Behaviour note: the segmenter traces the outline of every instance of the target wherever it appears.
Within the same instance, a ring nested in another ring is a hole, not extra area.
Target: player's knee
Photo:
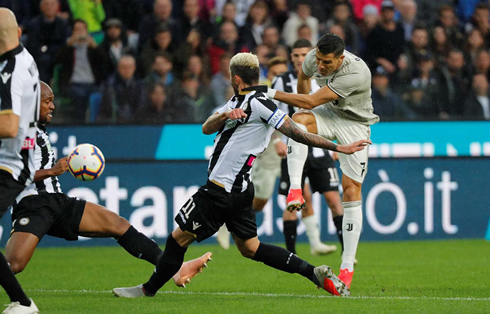
[[[123,235],[124,235],[131,225],[130,224],[125,218],[119,216],[113,221],[111,231],[116,238],[120,237]]]
[[[20,273],[21,272],[25,269],[27,263],[25,262],[21,259],[13,258],[15,259],[8,260],[8,262],[13,273],[16,274]]]
[[[255,256],[256,249],[255,251],[252,247],[243,245],[244,246],[237,246],[238,249],[243,257],[251,259]]]

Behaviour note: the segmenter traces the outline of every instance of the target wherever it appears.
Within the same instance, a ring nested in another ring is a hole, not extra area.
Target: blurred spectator
[[[312,36],[311,41],[313,46],[315,46],[318,40],[319,32],[319,23],[317,18],[311,16],[311,8],[308,0],[300,0],[297,4],[295,12],[291,12],[289,19],[285,23],[283,28],[282,37],[287,45],[290,46],[298,39],[298,28],[304,24],[308,25],[311,31]]]
[[[482,4],[487,6],[489,5],[484,2],[489,2],[485,0],[466,0],[462,1],[457,1],[457,7],[456,7],[458,14],[459,20],[464,23],[468,22],[472,17],[478,5]]]
[[[259,62],[260,73],[259,80],[260,83],[266,81],[267,79],[267,75],[268,69],[267,65],[271,55],[271,52],[267,46],[263,45],[259,45],[256,49],[255,54],[257,55]]]
[[[102,86],[102,99],[98,122],[111,123],[118,123],[131,122],[139,109],[141,103],[143,103],[143,82],[135,77],[136,65],[136,61],[134,57],[130,55],[124,55],[119,60],[116,73],[111,76]]]
[[[348,2],[335,2],[333,10],[333,15],[327,22],[320,25],[320,36],[329,31],[332,32],[330,28],[334,25],[339,25],[342,29],[345,38],[344,42],[347,50],[355,54],[359,54],[359,30],[355,23],[351,19],[351,14],[350,7]]]
[[[40,6],[41,0],[13,0],[12,3],[12,10],[16,16],[19,26],[23,31],[26,31],[29,24],[34,17],[41,15]],[[57,13],[57,17],[59,17],[68,21],[70,17],[71,12],[69,7],[68,0],[59,0],[59,5]]]
[[[97,42],[101,42],[103,38],[102,29],[102,23],[106,17],[104,8],[102,4],[102,0],[68,0],[73,19],[80,19],[84,20],[87,24],[88,31],[94,38]]]
[[[439,111],[437,107],[433,104],[432,99],[425,92],[423,84],[420,80],[414,79],[411,84],[408,88],[408,92],[406,95],[406,102],[407,106],[414,114],[415,119],[419,120],[432,119],[437,119],[439,115]]]
[[[250,7],[250,11],[247,17],[246,22],[244,26],[240,28],[240,34],[239,36],[242,44],[247,46],[249,49],[254,50],[257,46],[262,44],[262,38],[264,31],[268,26],[273,25],[268,15],[268,7],[264,1],[258,0]]]
[[[79,121],[85,121],[85,116],[89,98],[92,93],[96,92],[103,78],[103,68],[101,62],[104,59],[97,48],[95,40],[88,34],[87,23],[77,18],[73,23],[73,31],[72,36],[67,40],[67,45],[60,49],[56,58],[58,64],[60,64],[59,81],[59,86],[64,96],[66,96],[70,99],[71,103],[69,107],[59,106],[60,112],[64,111],[66,117],[66,122]]]
[[[219,72],[214,75],[211,82],[211,88],[213,92],[214,98],[214,107],[220,107],[224,105],[228,100],[226,96],[226,92],[227,88],[231,87],[230,79],[229,74],[229,66],[232,55],[226,53],[221,56],[220,61],[220,68]]]
[[[33,19],[27,28],[27,34],[26,47],[35,59],[39,69],[40,79],[46,82],[50,82],[52,78],[56,55],[61,47],[65,46],[67,38],[70,36],[70,28],[67,21],[57,16],[59,5],[58,0],[42,0],[40,4],[41,14]]]
[[[470,119],[476,119],[478,120],[483,119],[490,120],[490,96],[489,85],[487,77],[483,74],[477,74],[473,76],[472,89],[466,101],[463,110],[459,113],[463,116]]]
[[[155,56],[153,60],[152,67],[150,73],[145,77],[144,81],[146,86],[151,86],[157,83],[163,84],[166,88],[170,86],[174,83],[174,76],[172,72],[173,64],[171,55],[165,52],[158,52]]]
[[[281,45],[276,48],[276,50],[272,53],[277,57],[281,57],[287,60],[289,60],[289,51],[285,46]]]
[[[113,74],[116,69],[121,56],[129,54],[135,56],[136,52],[128,45],[128,40],[123,28],[122,22],[116,18],[111,18],[104,23],[105,27],[105,34],[104,39],[98,48],[103,56],[104,76],[106,78]]]
[[[356,20],[361,22],[364,18],[364,11],[366,6],[367,6],[375,7],[379,13],[381,9],[381,4],[383,0],[350,0],[353,9],[353,13]]]
[[[220,12],[221,12],[219,17],[215,20],[218,22],[218,26],[225,22],[232,22],[236,25],[237,25],[235,21],[236,16],[237,12],[236,5],[232,2],[226,2],[222,7]]]
[[[489,5],[486,3],[479,3],[476,7],[470,22],[466,24],[466,31],[468,32],[473,29],[478,29],[484,38],[486,46],[490,46],[490,40],[489,11]]]
[[[174,46],[173,43],[173,36],[170,29],[164,24],[158,26],[156,30],[153,38],[147,42],[140,55],[141,71],[145,76],[148,73],[152,65],[154,58],[156,54],[162,52],[166,52],[172,55]]]
[[[200,8],[198,0],[185,0],[183,9],[184,11],[184,16],[182,22],[182,32],[179,36],[186,38],[192,29],[193,30],[198,31],[202,38],[206,38],[211,36],[210,30],[207,21],[202,20],[199,16]]]
[[[425,26],[418,24],[413,29],[410,42],[406,45],[404,53],[407,59],[407,65],[408,69],[413,69],[416,65],[417,60],[416,59],[418,55],[426,53],[429,47],[428,46],[429,40],[427,31]]]
[[[473,64],[476,58],[476,54],[480,49],[485,48],[485,44],[484,39],[482,35],[478,29],[472,29],[467,35],[465,42],[464,48],[465,58],[467,64]]]
[[[313,38],[312,31],[310,27],[308,25],[304,24],[300,26],[299,26],[297,30],[297,39],[303,39],[307,40],[311,42]]]
[[[441,6],[446,5],[453,6],[457,0],[416,0],[418,6],[417,15],[417,21],[423,21],[427,24],[430,25],[436,22],[437,19],[436,11],[437,13]]]
[[[117,18],[122,22],[128,32],[132,33],[136,33],[138,30],[138,26],[140,22],[143,15],[143,3],[139,0],[103,0],[102,2],[106,15],[107,19]],[[107,21],[105,25],[107,28]]]
[[[328,32],[338,35],[345,43],[345,34],[343,29],[341,25],[337,24],[333,24],[328,30]],[[345,49],[347,49],[348,50],[347,46]]]
[[[204,67],[203,64],[202,58],[198,55],[192,55],[188,60],[186,68],[185,72],[186,71],[187,71],[191,73],[197,78],[198,78],[200,85],[207,86],[210,84],[210,79],[209,74]]]
[[[417,3],[413,0],[402,0],[399,6],[400,12],[400,18],[399,22],[400,22],[404,30],[404,35],[405,41],[409,42],[411,40],[414,27],[416,23],[417,9]]]
[[[363,10],[363,19],[359,23],[359,55],[364,56],[365,52],[367,39],[372,30],[376,27],[379,21],[379,13],[377,8],[373,5],[366,5]]]
[[[397,69],[397,63],[405,48],[404,31],[400,24],[397,24],[394,19],[394,6],[392,2],[384,0],[382,4],[381,17],[380,21],[376,27],[372,31],[369,35],[367,40],[365,53],[367,62],[373,67],[380,65],[390,74],[393,74]]]
[[[200,55],[203,61],[203,65],[207,72],[210,72],[210,68],[209,59],[206,48],[206,44],[200,34],[195,30],[191,30],[188,35],[186,41],[182,43],[176,52],[174,52],[176,68],[184,68],[188,62],[189,58],[193,55]]]
[[[487,78],[488,81],[490,78],[490,56],[489,52],[485,49],[481,49],[477,52],[475,62],[473,65],[473,73],[478,74],[484,74]]]
[[[458,21],[454,11],[453,7],[448,5],[444,5],[439,8],[438,19],[435,24],[435,26],[441,26],[444,30],[451,46],[460,49],[462,48],[464,37],[458,27]]]
[[[255,0],[215,0],[216,10],[219,13],[223,11],[223,8],[227,2],[231,2],[234,3],[236,10],[235,23],[236,23],[238,27],[242,27],[245,23],[250,10],[250,7],[257,1]]]
[[[269,60],[267,65],[268,67],[267,80],[261,83],[270,87],[275,77],[284,73],[288,71],[288,60],[282,57],[274,57]]]
[[[399,120],[410,120],[415,117],[414,113],[404,104],[400,97],[391,90],[388,74],[381,66],[378,66],[373,74],[372,83],[372,100],[374,111],[374,113],[378,115],[382,121]]]
[[[215,39],[209,48],[208,53],[210,60],[212,73],[215,74],[219,71],[220,58],[225,52],[234,55],[239,52],[247,52],[250,50],[246,47],[241,45],[238,41],[238,32],[235,24],[231,22],[225,22],[221,24],[218,38]]]
[[[138,122],[148,124],[159,124],[176,123],[174,116],[176,112],[172,112],[168,110],[167,93],[166,89],[164,85],[159,83],[154,83],[148,90],[147,99],[142,107],[139,111],[137,117]]]
[[[279,33],[282,33],[283,27],[285,23],[289,17],[289,10],[287,4],[287,0],[274,0],[272,1],[272,5],[270,8],[270,15],[272,19],[273,23],[278,29]]]
[[[175,20],[171,17],[172,11],[172,0],[155,0],[153,8],[154,8],[153,13],[144,17],[139,26],[139,34],[138,51],[142,51],[147,42],[154,38],[156,30],[160,24],[165,24],[166,28],[170,30],[175,45],[178,45],[180,42],[181,31],[180,26],[182,24]]]
[[[270,51],[275,51],[281,43],[281,40],[279,32],[277,27],[273,26],[269,26],[264,29],[263,36],[263,44],[267,46],[268,47]]]
[[[441,26],[437,26],[432,29],[430,45],[430,50],[434,53],[434,57],[435,65],[438,66],[445,64],[447,58],[451,47],[446,34],[444,30]]]

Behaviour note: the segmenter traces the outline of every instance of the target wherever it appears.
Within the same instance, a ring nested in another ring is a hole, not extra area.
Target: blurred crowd
[[[305,38],[315,45],[319,37],[328,32],[336,33],[344,39],[347,49],[365,60],[372,72],[372,96],[374,109],[383,121],[426,120],[477,120],[490,119],[490,51],[489,2],[477,0],[260,0],[0,0],[0,6],[13,9],[23,31],[22,42],[34,57],[39,67],[41,79],[52,86],[56,96],[57,118],[53,122],[66,124],[107,123],[201,123],[234,94],[227,75],[230,58],[237,52],[252,52],[258,55],[261,68],[261,84],[269,84],[277,73],[268,69],[280,63],[282,71],[292,68],[289,59],[290,46],[299,38]]]

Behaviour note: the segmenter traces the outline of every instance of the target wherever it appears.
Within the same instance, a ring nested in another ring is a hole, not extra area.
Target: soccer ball
[[[79,180],[86,181],[91,181],[97,178],[101,175],[104,170],[105,166],[105,159],[102,153],[96,146],[89,144],[80,144],[74,148],[72,152],[68,155],[68,159],[67,159],[69,170],[72,175]]]

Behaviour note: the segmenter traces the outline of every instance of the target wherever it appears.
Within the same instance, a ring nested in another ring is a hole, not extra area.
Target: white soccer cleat
[[[6,314],[35,314],[39,313],[39,310],[31,298],[31,305],[29,306],[24,306],[22,305],[18,302],[14,302],[10,303],[8,307],[1,313]]]
[[[312,255],[324,255],[332,253],[336,251],[337,250],[337,246],[333,245],[328,245],[321,243],[318,244],[314,246],[311,246],[311,251],[310,251]]]
[[[314,273],[320,285],[319,287],[325,290],[331,294],[335,296],[350,296],[350,291],[346,284],[339,279],[332,271],[330,267],[323,265],[324,266],[315,267]]]
[[[115,288],[112,290],[113,294],[117,297],[128,298],[137,298],[141,297],[150,296],[145,294],[144,288],[142,284],[137,286],[131,287]]]
[[[226,226],[224,225],[222,225],[218,231],[217,234],[217,241],[218,243],[223,249],[228,250],[230,247],[230,234]]]

